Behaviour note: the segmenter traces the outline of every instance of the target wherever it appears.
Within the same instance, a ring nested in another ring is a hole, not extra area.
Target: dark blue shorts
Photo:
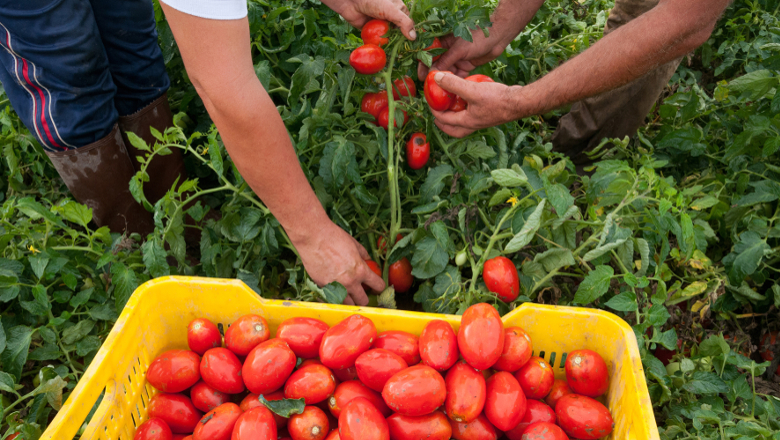
[[[15,111],[47,151],[61,151],[85,146],[107,136],[119,117],[134,113],[162,95],[170,85],[157,37],[152,0],[0,0],[0,80]]]

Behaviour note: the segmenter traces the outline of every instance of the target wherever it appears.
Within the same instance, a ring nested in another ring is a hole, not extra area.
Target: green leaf
[[[756,100],[764,96],[773,88],[778,86],[778,78],[773,75],[772,71],[768,70],[756,70],[733,80],[729,82],[728,89],[736,94],[740,94],[749,100]]]
[[[499,169],[491,171],[491,175],[495,183],[504,187],[516,187],[524,185],[528,182],[527,176],[525,174],[522,169]]]
[[[9,374],[3,371],[0,371],[0,391],[11,392],[15,392],[15,382],[13,377]]]
[[[342,304],[346,298],[348,293],[346,288],[339,283],[334,281],[322,287],[323,296],[326,302],[333,304]]]
[[[425,181],[420,188],[420,194],[421,202],[426,203],[431,202],[434,196],[436,196],[440,194],[445,185],[444,180],[445,179],[452,176],[454,172],[453,168],[447,164],[440,164],[433,168],[429,171]]]
[[[459,291],[461,287],[461,274],[457,267],[448,265],[443,272],[436,276],[433,288],[438,297],[453,295]]]
[[[50,260],[48,256],[29,256],[28,259],[32,270],[36,277],[40,279],[42,278],[46,267]]]
[[[0,322],[0,353],[1,353],[5,350],[7,342],[6,334],[1,320]]]
[[[695,371],[692,376],[692,380],[683,385],[683,389],[692,393],[706,395],[723,393],[727,393],[729,389],[726,383],[717,375],[709,372],[701,371]]]
[[[338,191],[345,185],[348,180],[357,184],[361,183],[359,170],[355,155],[355,145],[351,142],[347,141],[340,137],[337,142],[330,142],[326,145],[319,163],[319,174],[327,185],[334,191]]]
[[[547,198],[555,210],[558,217],[561,218],[565,216],[569,209],[574,203],[574,198],[563,184],[556,184],[554,185],[549,185],[545,187]],[[562,161],[558,163],[564,163]]]
[[[662,333],[660,338],[658,342],[665,347],[670,350],[677,350],[677,342],[678,338],[676,332],[674,328],[669,330]]]
[[[97,320],[114,321],[119,318],[116,313],[111,304],[107,302],[107,303],[94,306],[87,312],[92,319]]]
[[[546,199],[543,199],[526,220],[521,229],[510,241],[504,248],[504,253],[512,253],[518,251],[530,243],[540,226],[541,222],[541,217],[544,210]]]
[[[90,333],[95,327],[95,322],[89,319],[80,320],[76,325],[69,327],[62,332],[62,342],[68,345],[72,344],[80,340]]]
[[[576,264],[572,251],[570,249],[558,248],[553,248],[535,256],[533,261],[542,264],[546,272],[551,272],[562,267],[571,266]]]
[[[170,275],[170,267],[166,260],[167,254],[165,250],[158,240],[154,239],[149,239],[141,245],[141,250],[143,261],[152,277],[157,277]]]
[[[647,322],[654,326],[662,326],[671,316],[668,311],[667,307],[662,304],[654,304],[647,313]]]
[[[584,255],[582,259],[586,262],[593,260],[610,251],[617,248],[627,241],[627,239],[620,239],[615,242],[602,245],[591,250]]]
[[[432,224],[428,233],[425,238],[416,243],[414,252],[411,263],[413,268],[412,273],[417,279],[426,279],[433,278],[444,270],[450,260],[447,251],[449,247],[449,237],[444,223],[440,221]]]
[[[69,303],[71,307],[76,308],[88,302],[95,289],[91,287],[78,292],[78,293],[70,299]]]
[[[4,371],[15,377],[16,382],[20,381],[23,367],[26,362],[32,337],[33,330],[29,327],[25,326],[16,326],[9,329],[7,335],[7,345],[5,350],[0,355],[0,361],[2,361]]]
[[[221,149],[216,139],[213,139],[210,135],[208,146],[208,150],[210,161],[211,166],[219,176],[222,176],[224,172],[224,164],[223,159],[221,153]]]
[[[611,266],[599,265],[594,268],[585,278],[580,284],[573,300],[574,304],[587,304],[591,303],[605,294],[609,289],[611,278],[614,274],[614,270]]]
[[[268,401],[262,394],[257,398],[261,403],[274,413],[282,417],[288,418],[296,414],[302,414],[305,407],[304,399],[283,399]]]
[[[644,276],[647,272],[649,265],[649,255],[650,251],[648,242],[642,238],[636,238],[636,244],[637,248],[640,254],[641,262],[640,261],[641,266],[635,275],[639,276]]]
[[[114,286],[114,292],[116,311],[121,312],[132,294],[137,288],[139,283],[136,275],[133,270],[128,268],[122,263],[116,262],[111,267],[112,283]]]
[[[76,343],[76,353],[80,356],[86,356],[90,353],[97,351],[100,347],[102,343],[101,339],[97,336],[93,335],[88,335]]]
[[[57,212],[68,221],[75,223],[85,228],[86,228],[89,223],[92,219],[93,210],[85,205],[73,201],[69,201],[64,205],[55,207]],[[128,134],[135,134],[131,132],[125,132]]]
[[[632,312],[637,310],[637,305],[636,296],[633,292],[629,291],[625,291],[613,297],[605,303],[605,306],[617,311],[626,312]]]
[[[718,335],[714,335],[709,337],[705,340],[700,343],[699,348],[699,353],[703,356],[716,356],[730,352],[730,347],[723,337]]]
[[[748,231],[740,234],[738,243],[734,246],[733,250],[723,261],[727,268],[730,282],[734,285],[740,285],[746,276],[753,274],[757,269],[765,253],[771,249],[767,242],[756,232],[752,231]]]
[[[501,188],[493,194],[488,204],[491,207],[501,204],[506,203],[509,198],[514,194],[511,189],[505,188]]]

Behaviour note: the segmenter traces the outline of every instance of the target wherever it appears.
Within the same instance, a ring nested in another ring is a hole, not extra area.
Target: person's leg
[[[26,125],[39,141],[76,200],[93,209],[93,219],[98,226],[108,225],[112,230],[148,233],[153,226],[150,214],[134,201],[127,185],[135,171],[116,127],[118,117],[113,100],[116,89],[108,69],[108,63],[89,3],[83,0],[0,0],[0,78],[12,105]]]
[[[617,89],[583,100],[572,105],[570,112],[562,117],[552,137],[553,150],[568,155],[576,165],[588,165],[591,161],[584,153],[593,149],[605,138],[620,138],[633,135],[639,127],[643,125],[648,114],[679,65],[680,59],[662,65],[636,80]],[[658,0],[616,0],[615,6],[610,12],[605,29],[605,35],[658,5]]]
[[[158,42],[152,0],[123,0],[120,6],[113,0],[90,0],[96,19],[98,28],[107,53],[111,74],[118,90],[115,99],[115,105],[119,115],[119,124],[131,157],[137,170],[141,168],[136,158],[145,154],[132,146],[126,136],[127,131],[135,133],[150,145],[154,145],[156,139],[151,135],[150,126],[161,132],[173,124],[166,92],[170,84],[163,58]],[[155,156],[147,168],[150,179],[144,186],[144,193],[152,204],[164,196],[178,177],[180,184],[186,177],[180,149],[172,149],[172,154],[164,156]]]

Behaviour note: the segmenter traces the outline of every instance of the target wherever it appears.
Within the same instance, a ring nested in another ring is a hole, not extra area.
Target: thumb
[[[438,72],[434,75],[434,79],[439,86],[444,89],[459,96],[465,100],[468,101],[472,94],[473,87],[476,83],[465,80],[449,72]]]
[[[414,29],[414,22],[408,15],[404,14],[401,10],[396,9],[391,12],[387,18],[390,22],[394,23],[400,29],[402,33],[407,39],[412,40],[416,40],[416,32]]]

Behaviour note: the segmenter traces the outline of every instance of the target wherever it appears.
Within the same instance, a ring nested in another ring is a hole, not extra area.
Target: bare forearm
[[[500,40],[502,45],[502,51],[527,25],[532,19],[545,0],[501,0],[491,16],[491,21],[494,23],[490,30],[491,34],[496,33]]]
[[[514,88],[512,92],[518,112],[515,116],[520,118],[535,114],[542,114],[565,105],[621,86],[642,76],[653,69],[688,53],[705,42],[709,36],[719,16],[728,4],[729,0],[667,0],[660,3],[657,7],[610,33],[587,50],[567,62],[539,80],[523,88]]]

